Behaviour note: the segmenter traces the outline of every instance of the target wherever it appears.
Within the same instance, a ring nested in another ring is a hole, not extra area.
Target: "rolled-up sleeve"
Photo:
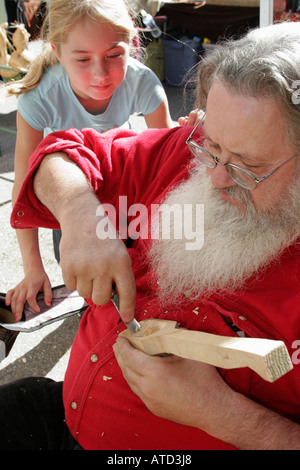
[[[105,134],[100,134],[96,131],[92,129],[84,129],[81,131],[74,129],[57,132],[51,134],[44,139],[35,150],[30,159],[28,172],[24,180],[12,212],[10,221],[13,228],[18,229],[25,229],[38,227],[42,227],[55,229],[59,228],[59,223],[52,214],[38,199],[35,194],[33,187],[34,176],[39,166],[46,155],[61,152],[66,153],[70,159],[80,167],[97,195],[100,195],[103,189],[103,172],[109,173],[117,179],[121,177],[122,168],[124,161],[120,152],[118,152],[118,164],[114,166],[112,161],[113,143],[116,139],[130,136],[134,138],[135,134],[130,131],[110,131]]]
[[[190,132],[189,128],[175,128],[171,129],[150,129],[141,134],[128,130],[114,129],[101,134],[93,129],[78,130],[74,129],[52,133],[41,142],[31,157],[29,163],[29,168],[11,215],[11,226],[16,229],[24,229],[42,227],[53,229],[60,228],[59,223],[48,209],[39,201],[34,192],[33,185],[35,173],[46,155],[56,153],[65,153],[83,172],[101,203],[110,203],[117,207],[119,196],[126,196],[128,204],[141,203],[147,207],[157,199],[161,199],[164,193],[169,186],[177,183],[187,176],[186,167],[191,157],[185,141]]]

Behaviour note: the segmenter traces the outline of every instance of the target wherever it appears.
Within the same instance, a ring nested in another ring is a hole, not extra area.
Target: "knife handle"
[[[125,324],[129,331],[133,334],[140,330],[141,328],[140,324],[139,324],[135,318],[133,320]],[[112,288],[112,293],[111,300],[113,303],[118,312],[119,313],[120,313],[119,308],[119,296],[114,286]]]

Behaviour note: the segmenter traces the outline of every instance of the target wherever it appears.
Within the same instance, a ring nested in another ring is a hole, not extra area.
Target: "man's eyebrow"
[[[250,165],[254,163],[258,166],[257,159],[251,156],[244,154],[244,155],[234,152],[231,151],[230,153],[231,153],[234,155],[247,165],[246,161],[247,163],[248,161],[248,165]],[[220,146],[218,143],[217,143],[211,138],[209,136],[205,130],[205,128],[203,128],[203,132],[204,138],[208,140],[216,149],[221,147]]]
[[[218,143],[217,145],[216,141],[215,143],[211,137],[210,138],[206,131],[204,127],[203,129],[203,132],[204,138],[210,141],[214,146],[219,147],[220,147]]]

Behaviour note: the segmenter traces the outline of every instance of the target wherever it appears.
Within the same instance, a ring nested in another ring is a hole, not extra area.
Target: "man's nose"
[[[237,184],[230,176],[227,171],[226,166],[227,165],[222,165],[218,164],[213,168],[207,168],[207,174],[210,176],[212,185],[215,187],[220,189],[232,186],[236,186]]]

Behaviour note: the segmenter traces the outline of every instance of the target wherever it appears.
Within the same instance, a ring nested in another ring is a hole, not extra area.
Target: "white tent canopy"
[[[178,1],[174,0],[159,1],[155,0],[127,0],[131,8],[137,12],[138,12],[142,9],[146,10],[149,13],[154,16],[164,3],[178,3]],[[260,26],[266,26],[272,24],[273,20],[273,0],[257,0],[257,4],[261,5],[260,6]],[[248,1],[240,0],[239,6],[243,6],[243,2],[244,3],[248,5]],[[214,3],[211,0],[209,3],[210,4]],[[218,0],[216,0],[216,4],[218,4]],[[188,0],[187,1],[184,3],[188,3]]]

